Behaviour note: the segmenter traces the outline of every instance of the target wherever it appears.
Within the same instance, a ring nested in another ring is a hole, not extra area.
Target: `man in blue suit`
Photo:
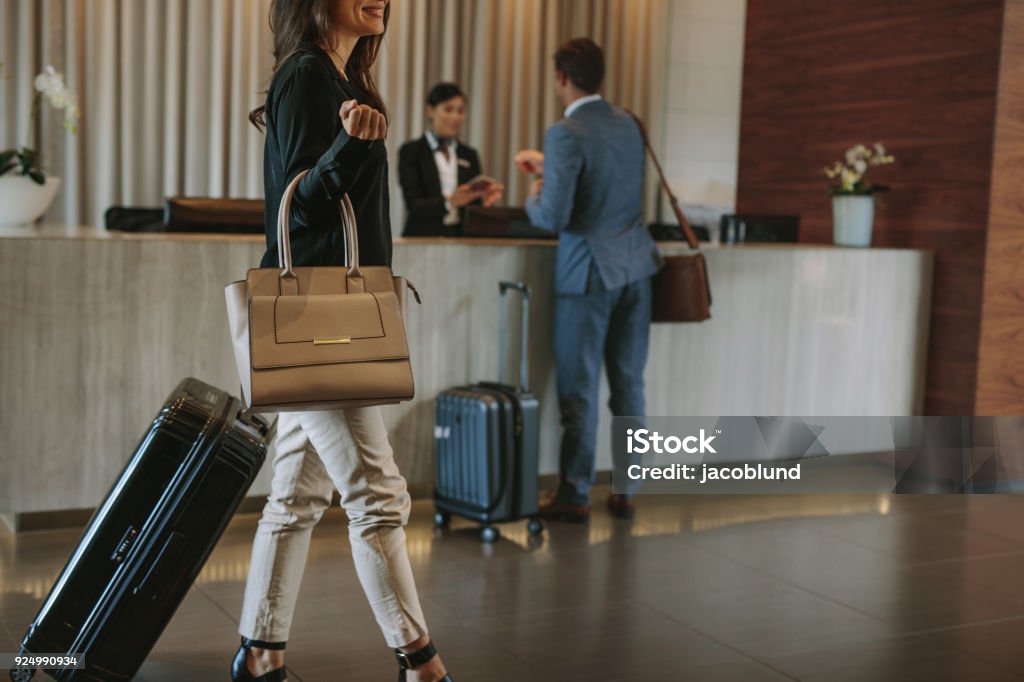
[[[583,522],[589,518],[589,491],[594,481],[600,371],[604,360],[611,391],[610,408],[615,416],[643,416],[645,411],[643,374],[647,358],[651,305],[651,278],[662,264],[659,252],[642,221],[645,148],[639,128],[628,113],[607,103],[598,93],[604,77],[604,58],[600,47],[588,39],[575,39],[562,46],[555,54],[556,92],[565,106],[564,119],[546,130],[543,153],[527,149],[515,157],[521,170],[541,176],[533,184],[525,207],[534,226],[558,232],[554,334],[558,392],[564,432],[560,452],[560,484],[555,496],[540,509],[546,519]],[[635,509],[631,494],[611,495],[607,504],[614,515],[629,518]],[[616,469],[627,466],[625,453],[614,447]]]

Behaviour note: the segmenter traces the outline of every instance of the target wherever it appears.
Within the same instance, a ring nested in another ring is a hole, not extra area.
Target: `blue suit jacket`
[[[661,266],[661,257],[654,242],[642,221],[642,213],[645,149],[638,127],[628,113],[601,100],[583,104],[567,118],[549,128],[544,139],[544,181],[541,195],[528,198],[526,209],[533,225],[557,232],[559,236],[556,279],[556,292],[564,294],[586,293],[591,266],[606,289],[617,288],[654,274]]]

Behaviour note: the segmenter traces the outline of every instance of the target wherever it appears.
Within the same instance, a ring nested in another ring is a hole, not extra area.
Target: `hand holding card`
[[[542,175],[543,171],[544,155],[541,151],[533,149],[525,149],[517,153],[514,158],[514,162],[521,171],[528,174],[533,174]]]
[[[492,186],[501,184],[497,180],[485,175],[478,175],[466,183],[473,191],[480,192],[486,192],[490,190]]]
[[[497,183],[489,185],[482,198],[483,205],[488,208],[496,204],[502,197],[505,187],[503,184]]]

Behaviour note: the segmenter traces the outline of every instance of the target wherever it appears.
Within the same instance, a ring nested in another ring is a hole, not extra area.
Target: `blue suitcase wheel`
[[[448,512],[437,510],[434,515],[434,524],[436,528],[441,528],[445,527],[449,524],[451,516]]]
[[[481,538],[484,543],[492,543],[496,541],[500,538],[500,532],[498,528],[493,526],[484,526],[481,530]]]
[[[527,529],[530,535],[535,536],[540,534],[544,531],[546,527],[544,523],[541,519],[537,518],[531,518],[528,523]]]

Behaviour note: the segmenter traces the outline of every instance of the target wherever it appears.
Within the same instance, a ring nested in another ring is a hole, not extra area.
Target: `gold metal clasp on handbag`
[[[329,338],[314,337],[313,341],[314,345],[322,345],[345,344],[351,343],[351,337]]]

